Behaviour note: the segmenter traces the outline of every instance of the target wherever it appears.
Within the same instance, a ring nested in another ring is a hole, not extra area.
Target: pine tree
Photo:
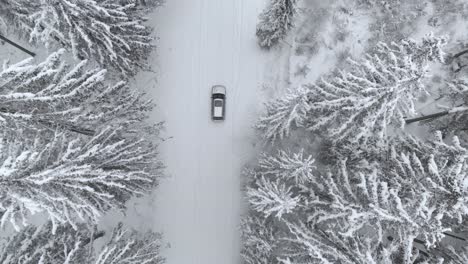
[[[285,159],[283,154],[270,156],[262,155],[258,164],[247,176],[251,178],[247,191],[247,199],[252,210],[250,214],[256,214],[270,224],[269,230],[275,230],[275,242],[269,246],[276,249],[269,255],[263,251],[262,258],[270,260],[275,255],[280,263],[410,263],[440,258],[432,253],[451,228],[462,224],[468,213],[468,192],[465,186],[467,179],[467,149],[460,144],[459,140],[455,137],[452,144],[444,143],[440,132],[434,140],[424,142],[412,137],[396,137],[383,144],[352,152],[338,145],[330,150],[335,159],[331,161],[331,165],[316,167],[309,162],[300,151],[302,159]],[[300,167],[307,168],[298,171],[303,175],[300,181],[295,181],[294,173]],[[247,232],[251,238],[243,238],[254,242],[259,234]],[[251,255],[261,250],[251,250],[249,257],[255,259]],[[298,160],[302,160],[305,166],[298,166]],[[418,249],[416,243],[422,245],[424,249]],[[250,221],[246,221],[252,225],[259,225]]]
[[[253,214],[242,219],[241,224],[242,249],[241,254],[246,264],[268,264],[279,263],[273,253],[278,249],[276,247],[278,239],[277,235],[269,223],[263,219]]]
[[[80,224],[76,230],[68,226],[62,226],[55,230],[55,235],[51,236],[52,226],[52,222],[48,222],[42,226],[38,227],[31,225],[9,237],[6,243],[1,247],[0,262],[6,264],[35,264],[39,263],[58,264],[65,264],[67,259],[71,263],[89,263],[87,260],[91,245],[91,240],[97,239],[104,234],[97,231],[95,227],[90,231],[84,224]]]
[[[272,141],[281,140],[289,136],[292,129],[299,127],[304,127],[306,122],[307,112],[309,111],[308,96],[310,92],[307,88],[302,86],[297,89],[289,89],[284,96],[270,102],[265,105],[266,111],[265,115],[261,117],[260,121],[257,124],[257,129],[261,131],[264,138]]]
[[[293,26],[294,25],[293,21],[294,17],[297,12],[296,7],[296,0],[271,0],[267,8],[261,13],[259,17],[260,21],[257,26],[256,34],[259,40],[259,45],[264,48],[269,48],[275,45],[286,36],[286,35]]]
[[[290,213],[297,207],[299,202],[299,198],[293,194],[290,186],[287,186],[278,179],[274,181],[266,179],[263,175],[258,182],[258,186],[251,188],[247,188],[247,197],[249,201],[251,207],[255,210],[264,213],[266,217],[274,215],[280,219],[284,213]]]
[[[365,264],[389,264],[396,263],[409,264],[418,263],[414,261],[425,259],[412,246],[412,241],[389,241],[385,244],[381,243],[377,243],[365,237],[365,235],[358,235],[350,237],[343,236],[332,230],[326,231],[319,228],[309,226],[303,223],[295,223],[287,221],[286,225],[289,231],[288,236],[283,238],[285,242],[282,255],[279,259],[285,264],[314,263],[320,263]]]
[[[254,179],[252,184],[247,187],[246,196],[252,209],[262,214],[266,217],[273,215],[280,219],[282,218],[283,214],[292,213],[300,204],[300,196],[298,192],[302,184],[305,184],[313,180],[312,172],[315,168],[314,161],[311,156],[304,156],[303,150],[297,153],[293,153],[280,150],[277,155],[271,156],[264,154],[259,160],[259,166],[257,171],[249,172],[253,174],[248,176]]]
[[[449,246],[451,247],[440,247],[441,251],[442,251],[439,258],[445,259],[446,263],[453,264],[461,264],[468,263],[468,247],[464,247],[460,249],[456,249],[456,248]]]
[[[150,6],[154,6],[162,1],[157,0],[145,1],[151,5],[140,5],[141,1],[131,0],[110,1],[106,0],[41,0],[37,1],[17,0],[1,0],[2,10],[2,15],[9,19],[12,24],[16,26],[16,31],[28,38],[31,43],[43,43],[46,47],[59,46],[72,52],[76,59],[92,59],[103,67],[109,67],[115,70],[124,77],[133,77],[139,69],[146,67],[145,62],[154,46],[150,28],[144,24],[145,20],[144,16]]]
[[[64,61],[63,55],[64,49],[52,54],[43,62],[36,64],[31,60],[26,60],[13,65],[5,64],[0,74],[0,125],[3,131],[11,131],[15,133],[20,130],[28,131],[32,133],[38,131],[55,133],[56,129],[82,135],[92,136],[97,133],[99,129],[110,125],[122,128],[127,128],[129,134],[145,126],[143,122],[153,107],[151,100],[143,99],[144,95],[129,88],[125,82],[119,82],[110,86],[106,82],[106,71],[98,68],[92,69],[87,69],[87,62],[83,61],[71,68]]]
[[[308,220],[315,224],[328,223],[338,223],[342,229],[335,227],[336,231],[351,237],[370,225],[374,226],[378,241],[382,241],[386,234],[390,233],[397,234],[405,231],[404,236],[418,236],[426,242],[428,246],[433,245],[445,236],[445,232],[455,225],[460,224],[468,211],[465,204],[468,197],[468,193],[463,186],[466,179],[466,148],[462,147],[456,137],[451,146],[443,142],[439,132],[435,140],[425,143],[413,138],[395,139],[387,150],[377,149],[370,155],[374,160],[360,159],[341,160],[334,169],[323,175],[319,179],[320,186],[313,188],[314,199],[308,201],[309,206],[313,207],[314,217]]]
[[[267,105],[267,114],[259,120],[258,128],[265,134],[266,139],[271,140],[288,135],[292,125],[300,126],[310,131],[323,133],[329,139],[335,141],[352,141],[362,144],[375,135],[382,139],[386,136],[389,124],[395,127],[404,127],[406,117],[415,113],[414,105],[419,96],[427,92],[424,83],[424,79],[427,75],[427,66],[430,61],[443,61],[444,54],[441,48],[445,45],[447,39],[427,35],[420,44],[410,40],[405,40],[398,44],[394,43],[389,45],[382,43],[378,44],[374,53],[367,55],[365,59],[361,61],[349,60],[351,68],[349,72],[341,71],[336,76],[321,80],[314,84],[308,84],[296,91],[291,91],[282,98],[275,100]]]
[[[158,233],[148,232],[143,235],[133,231],[123,229],[123,225],[119,224],[113,231],[111,237],[107,243],[96,253],[93,247],[93,242],[103,237],[105,233],[97,230],[96,225],[89,229],[86,225],[82,224],[76,230],[70,226],[62,226],[57,229],[54,237],[50,234],[53,228],[53,224],[49,222],[40,227],[30,226],[17,233],[11,238],[7,242],[1,249],[0,258],[0,262],[4,264],[35,264],[39,263],[56,264],[80,264],[84,263],[103,264],[119,263],[120,264],[138,264],[142,263],[153,264],[159,264],[164,263],[164,259],[160,256],[161,238]]]
[[[93,263],[96,264],[111,264],[115,263],[134,264],[139,264],[143,263],[148,264],[161,264],[165,262],[164,258],[160,256],[159,250],[161,246],[160,241],[161,237],[158,233],[148,232],[144,234],[140,234],[136,232],[123,229],[123,225],[119,224],[113,231],[112,236],[108,243],[104,246],[96,257]]]
[[[313,170],[316,168],[314,164],[315,162],[311,155],[305,155],[303,150],[301,150],[296,153],[290,151],[278,150],[277,154],[273,156],[265,154],[262,154],[258,162],[259,169],[262,175],[275,175],[275,177],[281,178],[285,181],[292,181],[296,184],[303,184],[313,179]]]
[[[125,204],[132,196],[140,196],[152,190],[157,184],[162,171],[162,163],[156,159],[156,145],[145,139],[126,139],[121,136],[124,132],[110,127],[89,138],[81,137],[72,138],[63,133],[58,132],[51,138],[35,135],[32,143],[18,135],[6,137],[1,140],[0,163],[0,206],[1,216],[0,220],[3,227],[9,221],[17,231],[28,224],[29,215],[37,213],[44,213],[53,224],[53,233],[60,225],[69,224],[76,229],[79,222],[97,223],[101,215],[111,209],[125,209]]]

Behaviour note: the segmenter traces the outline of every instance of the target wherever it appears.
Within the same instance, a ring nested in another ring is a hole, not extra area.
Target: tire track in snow
[[[161,150],[172,178],[163,183],[155,194],[157,207],[150,213],[154,215],[154,230],[165,232],[165,238],[173,246],[165,251],[168,264],[236,264],[240,262],[238,229],[240,210],[240,171],[244,161],[254,153],[251,143],[255,140],[251,122],[257,107],[259,91],[258,83],[263,80],[263,65],[265,61],[264,54],[257,49],[255,35],[255,25],[258,11],[262,9],[265,0],[171,0],[155,14],[153,21],[159,30],[159,60],[161,72],[157,89],[151,92],[162,111],[167,124],[167,136],[174,136],[171,142],[164,145]],[[224,123],[213,123],[209,117],[210,101],[209,95],[211,84],[224,83],[228,88],[227,103],[227,118]]]

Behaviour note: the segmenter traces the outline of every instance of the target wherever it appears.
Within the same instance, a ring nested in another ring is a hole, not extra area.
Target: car
[[[212,106],[211,108],[212,120],[224,120],[225,118],[226,93],[226,89],[225,86],[221,85],[215,85],[213,86],[212,87],[212,93],[211,98]]]

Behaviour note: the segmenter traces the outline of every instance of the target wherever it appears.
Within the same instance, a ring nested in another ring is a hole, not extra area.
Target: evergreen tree
[[[409,264],[418,263],[415,261],[425,259],[412,246],[412,240],[387,242],[386,244],[376,242],[368,238],[364,235],[349,236],[343,236],[338,233],[331,230],[326,231],[316,227],[312,227],[303,223],[295,223],[287,221],[286,225],[288,229],[288,236],[282,239],[285,243],[283,251],[283,256],[279,258],[282,264],[317,263],[365,264],[391,264],[396,263]]]
[[[108,243],[104,246],[95,258],[93,264],[111,264],[115,263],[132,264],[161,264],[165,262],[164,258],[160,256],[159,250],[161,246],[160,241],[161,237],[159,234],[151,232],[145,232],[145,234],[140,234],[136,232],[123,229],[123,225],[119,224],[113,231],[112,236]]]
[[[443,142],[439,132],[435,140],[427,142],[422,142],[413,138],[398,138],[389,143],[388,149],[377,148],[367,156],[372,158],[349,157],[349,160],[341,160],[337,166],[318,178],[319,185],[312,187],[314,198],[307,203],[313,208],[314,217],[307,220],[315,224],[339,222],[340,229],[335,226],[336,231],[349,236],[355,235],[361,230],[373,226],[379,242],[390,232],[394,238],[404,230],[403,237],[408,236],[420,237],[430,246],[441,240],[451,227],[461,223],[467,212],[466,201],[468,194],[467,190],[463,187],[467,176],[466,149],[460,145],[458,139],[454,138],[453,144],[449,145]]]
[[[16,230],[20,230],[22,226],[27,225],[29,216],[36,213],[44,213],[53,224],[53,233],[60,225],[69,224],[77,230],[77,223],[85,221],[92,223],[97,223],[102,214],[111,209],[125,209],[125,204],[131,197],[142,195],[152,190],[157,184],[161,174],[162,166],[161,162],[157,160],[156,145],[145,139],[126,139],[121,136],[124,131],[111,128],[107,128],[90,138],[80,137],[71,138],[63,133],[56,133],[53,138],[43,137],[39,134],[33,137],[33,142],[23,139],[20,134],[1,139],[0,164],[0,197],[1,225],[11,223]]]
[[[253,214],[242,219],[241,222],[241,234],[243,245],[241,254],[246,264],[269,264],[278,263],[275,255],[278,238],[270,224],[265,220]]]
[[[90,231],[84,224],[80,224],[76,230],[68,226],[62,226],[56,229],[54,235],[51,235],[52,227],[52,222],[48,222],[42,226],[38,227],[31,225],[9,237],[5,244],[1,247],[0,262],[6,264],[36,264],[40,263],[59,264],[69,263],[88,263],[87,258],[89,255],[91,247],[91,241],[103,236],[105,234],[97,231],[95,227]]]
[[[252,183],[247,188],[246,196],[253,210],[257,211],[267,217],[274,215],[278,218],[282,218],[283,214],[292,213],[301,203],[299,190],[305,185],[315,180],[311,172],[315,169],[314,160],[311,156],[305,156],[303,152],[293,153],[280,150],[276,155],[272,156],[264,154],[259,160],[259,170],[248,172],[252,174],[248,177],[253,178]]]
[[[281,40],[283,39],[293,26],[294,24],[293,22],[294,16],[297,12],[296,8],[296,4],[297,0],[271,0],[267,8],[260,14],[259,18],[260,20],[257,26],[256,34],[259,40],[259,45],[264,48],[269,48],[277,44]]]
[[[55,264],[80,264],[84,263],[103,264],[119,263],[120,264],[139,264],[143,263],[152,264],[159,264],[164,263],[164,259],[160,255],[161,239],[160,235],[156,233],[148,232],[143,235],[133,231],[123,229],[123,225],[119,224],[113,231],[111,237],[108,241],[99,251],[95,252],[93,245],[94,241],[100,239],[104,236],[104,232],[100,231],[94,225],[91,230],[84,224],[79,225],[79,229],[75,229],[70,226],[62,226],[57,229],[54,236],[50,234],[53,228],[53,224],[49,222],[40,227],[30,226],[17,233],[5,243],[1,249],[0,258],[1,263],[6,264],[36,264],[40,263]]]
[[[121,128],[127,128],[129,134],[146,126],[143,121],[153,107],[151,100],[143,99],[143,95],[129,88],[125,82],[119,82],[113,85],[106,84],[106,71],[98,68],[87,69],[86,60],[71,68],[64,61],[63,55],[64,49],[52,54],[43,62],[35,64],[30,60],[26,60],[13,65],[5,64],[0,74],[0,125],[3,131],[11,131],[15,133],[19,130],[24,130],[24,133],[41,131],[43,132],[60,130],[90,136],[96,134],[101,127],[114,126]]]
[[[265,115],[261,118],[257,124],[257,129],[261,131],[264,138],[272,141],[281,140],[290,135],[291,131],[299,127],[304,127],[307,121],[307,113],[309,110],[309,101],[308,96],[310,91],[306,86],[302,86],[297,89],[289,89],[284,96],[278,98],[269,102],[265,105],[266,111]]]
[[[138,70],[145,67],[145,61],[153,48],[153,39],[150,28],[144,25],[145,20],[144,16],[151,6],[157,5],[161,1],[157,0],[144,1],[151,5],[141,5],[139,0],[121,0],[117,1],[101,0],[41,0],[37,1],[17,0],[1,0],[2,10],[2,16],[6,17],[16,27],[15,31],[23,35],[33,43],[43,43],[48,48],[54,46],[60,46],[72,52],[75,58],[82,59],[92,59],[102,66],[109,67],[115,70],[125,77],[133,77]]]
[[[350,153],[339,145],[329,150],[336,158],[328,166],[315,168],[300,151],[302,158],[288,162],[282,154],[269,157],[265,155],[260,158],[259,166],[248,174],[251,180],[247,189],[247,199],[252,210],[250,214],[256,214],[270,224],[269,230],[275,230],[276,241],[270,245],[271,251],[251,250],[249,255],[251,259],[255,252],[263,252],[262,258],[270,260],[273,254],[280,263],[412,263],[436,257],[418,248],[415,243],[419,241],[427,251],[432,253],[434,249],[451,228],[462,224],[468,213],[468,192],[465,186],[467,179],[467,151],[455,137],[452,144],[443,142],[441,134],[437,132],[435,140],[423,142],[411,137],[397,137],[381,145]],[[297,181],[292,176],[299,167],[306,168],[299,170],[303,180]],[[247,241],[256,241],[258,234],[251,232],[246,232],[255,238],[243,238]],[[270,241],[274,239],[260,239],[260,241]],[[246,222],[258,226],[251,220]],[[303,166],[297,166],[302,159]],[[280,160],[285,162],[270,162]]]
[[[259,120],[258,128],[264,133],[266,139],[271,140],[288,135],[292,125],[303,127],[310,131],[323,133],[328,138],[334,141],[352,141],[362,144],[375,135],[382,139],[386,136],[389,125],[404,127],[406,117],[415,113],[414,104],[420,95],[427,92],[424,85],[424,79],[427,75],[427,66],[430,61],[443,61],[445,55],[441,49],[446,42],[445,38],[440,38],[429,35],[420,43],[410,40],[405,40],[398,44],[394,43],[390,45],[379,43],[374,53],[367,55],[365,59],[361,61],[349,60],[351,68],[348,72],[340,71],[337,76],[321,80],[314,84],[305,85],[297,91],[290,91],[282,98],[275,100],[267,105],[267,114]]]
[[[274,181],[267,179],[263,176],[258,180],[258,185],[254,188],[248,188],[247,193],[247,197],[252,208],[257,211],[264,213],[266,217],[274,215],[280,219],[284,213],[290,213],[298,206],[299,198],[292,194],[292,187],[288,187],[278,179]]]

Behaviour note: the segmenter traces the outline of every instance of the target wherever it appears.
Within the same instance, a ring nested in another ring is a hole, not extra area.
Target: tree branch
[[[430,119],[432,119],[447,115],[451,112],[447,110],[445,111],[439,112],[432,114],[418,117],[409,119],[405,119],[405,123],[408,124],[409,124],[413,123]]]
[[[83,241],[83,246],[85,246],[93,241],[102,237],[106,234],[105,233],[104,231],[100,231],[98,232],[93,234],[92,237],[87,238],[84,240]]]
[[[36,55],[35,53],[30,51],[16,43],[12,41],[1,35],[0,34],[0,39],[6,42],[20,50],[24,52],[33,57],[37,56]]]
[[[464,241],[466,241],[466,239],[462,237],[452,234],[445,232],[442,233],[445,234],[447,236],[457,239]]]
[[[457,58],[467,53],[468,53],[468,49],[467,49],[465,50],[464,50],[455,54],[454,55],[450,57],[451,61],[452,61]]]

